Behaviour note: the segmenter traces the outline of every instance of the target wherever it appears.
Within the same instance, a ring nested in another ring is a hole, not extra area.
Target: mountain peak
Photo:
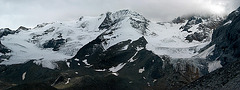
[[[27,28],[23,26],[21,26],[16,30],[29,30],[31,28]]]
[[[117,27],[117,26],[122,24],[119,23],[123,21],[124,20],[128,20],[126,21],[130,20],[130,23],[133,28],[143,31],[144,34],[145,32],[145,31],[147,28],[149,20],[148,20],[144,17],[138,13],[133,11],[127,10],[119,10],[121,11],[117,11],[113,13],[112,12],[108,12],[105,14],[105,18],[102,23],[98,28],[100,29],[98,30],[109,29],[112,27]]]
[[[135,19],[142,21],[150,21],[145,18],[145,17],[138,13],[137,12],[126,9],[125,10],[121,10],[117,11],[114,13],[112,15],[114,19],[124,18],[128,17],[137,20]]]
[[[120,10],[113,13],[113,15],[124,16],[143,16],[138,13],[134,11],[132,11],[128,9],[122,9],[124,10]]]
[[[126,18],[130,18],[141,21],[148,21],[148,22],[150,21],[145,18],[145,17],[138,13],[137,12],[126,9],[122,9],[124,10],[120,10],[115,12],[108,12],[104,15],[106,15],[106,18],[110,18],[112,21],[117,20],[122,20]]]
[[[103,36],[102,40],[103,39],[105,44],[103,45],[105,49],[106,49],[113,45],[118,43],[118,41],[122,41],[130,39],[135,40],[144,35],[147,33],[148,26],[150,21],[148,20],[144,17],[136,12],[128,10],[121,10],[113,13],[112,12],[108,12],[105,14],[105,18],[101,24],[98,28],[100,29],[98,30],[107,30],[102,34]]]

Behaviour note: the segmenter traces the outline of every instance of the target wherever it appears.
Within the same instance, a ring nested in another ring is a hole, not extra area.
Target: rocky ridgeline
[[[192,16],[186,16],[175,18],[176,19],[172,20],[172,23],[176,24],[185,23],[187,23],[179,28],[179,29],[183,31],[185,31],[189,33],[192,33],[185,37],[189,42],[190,42],[194,41],[193,40],[202,42],[209,41],[211,39],[211,35],[214,29],[219,26],[222,22],[224,18],[215,16],[202,16],[194,15]],[[196,32],[191,31],[191,28],[195,26],[193,25],[198,25],[197,28],[198,31],[194,31]],[[216,17],[214,18],[211,17]]]

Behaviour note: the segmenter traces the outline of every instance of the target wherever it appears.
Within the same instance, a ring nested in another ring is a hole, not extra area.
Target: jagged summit
[[[106,31],[102,34],[101,35],[102,44],[105,49],[107,49],[112,46],[122,41],[129,40],[136,40],[140,37],[147,34],[147,32],[148,26],[150,21],[148,20],[144,17],[136,12],[135,12],[128,10],[121,10],[113,13],[109,12],[106,13],[106,16],[104,20],[98,28],[101,30],[105,29]]]
[[[105,14],[105,18],[101,25],[99,27],[100,30],[105,29],[109,29],[110,27],[114,27],[115,25],[115,27],[120,24],[122,24],[120,23],[124,20],[130,20],[130,23],[132,27],[143,31],[144,33],[147,28],[149,20],[148,20],[144,17],[136,12],[128,10],[121,10],[113,13],[112,12],[108,12]]]
[[[136,20],[143,21],[150,21],[145,18],[145,17],[134,11],[128,10],[129,9],[125,10],[121,10],[116,12],[112,14],[114,19],[120,18],[129,17]]]
[[[138,19],[143,21],[147,20],[145,21],[150,21],[145,18],[145,17],[138,13],[137,12],[126,9],[125,10],[121,10],[111,13],[113,12],[108,12],[105,14],[109,14],[113,16],[111,18],[114,20],[127,18],[131,18]]]
[[[17,30],[17,31],[22,30],[30,30],[32,28],[23,27],[25,26],[20,26]]]

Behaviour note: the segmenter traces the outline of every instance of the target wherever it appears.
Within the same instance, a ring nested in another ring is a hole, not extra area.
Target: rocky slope
[[[216,61],[216,60],[220,62],[223,67],[205,76],[204,76],[190,84],[184,87],[183,90],[202,89],[211,89],[218,90],[216,89],[227,90],[236,90],[240,89],[240,83],[239,85],[240,75],[240,69],[239,71],[240,59],[239,57],[240,53],[239,54],[240,50],[239,46],[240,46],[239,40],[240,41],[239,36],[240,38],[240,15],[239,10],[240,12],[240,6],[239,8],[228,15],[227,19],[223,22],[221,26],[214,30],[212,41],[209,45],[214,45],[215,47],[213,54],[208,56],[209,60]]]
[[[227,65],[222,68],[218,69],[217,70],[212,72],[213,73],[207,74],[208,75],[202,77],[190,84],[182,88],[182,90],[191,90],[195,89],[199,90],[239,90],[240,88],[240,83],[239,85],[240,77],[240,70],[239,72],[240,64],[240,60],[236,60],[238,61],[231,62],[231,63]]]
[[[240,56],[240,46],[239,48],[240,42],[239,35],[240,29],[239,24],[240,26],[240,17],[239,19],[240,13],[240,8],[238,8],[238,9],[229,14],[229,15],[226,20],[225,19],[221,27],[218,27],[217,30],[214,31],[212,39],[211,45],[215,44],[215,50],[213,51],[214,53],[213,55],[209,57],[211,60],[215,60],[216,59],[220,60],[222,65],[225,65],[229,63],[230,62],[236,61]]]

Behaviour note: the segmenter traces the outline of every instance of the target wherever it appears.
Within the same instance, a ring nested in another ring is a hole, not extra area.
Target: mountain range
[[[96,17],[81,16],[78,20],[62,22],[44,23],[40,24],[33,28],[20,27],[16,30],[11,30],[7,28],[0,29],[0,89],[19,90],[31,89],[50,90],[60,89],[65,90],[74,90],[78,89],[83,90],[118,90],[127,89],[149,90],[202,89],[214,89],[218,88],[233,89],[240,89],[237,83],[239,70],[237,70],[240,52],[239,45],[239,38],[240,22],[239,15],[240,7],[226,17],[194,15],[174,18],[171,22],[153,22],[136,12],[129,10],[122,10],[114,12],[108,12]]]

